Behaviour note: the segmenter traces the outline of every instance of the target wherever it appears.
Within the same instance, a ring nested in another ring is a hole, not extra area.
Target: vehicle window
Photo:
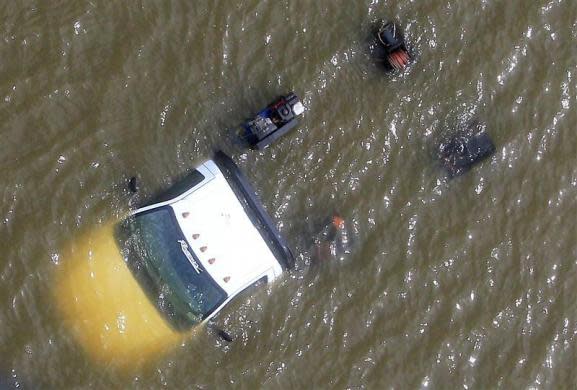
[[[188,244],[178,226],[173,211],[168,206],[139,214],[123,222],[120,226],[118,236],[121,242],[125,259],[136,278],[150,298],[172,326],[178,330],[187,329],[203,320],[224,302],[227,296],[206,271]]]

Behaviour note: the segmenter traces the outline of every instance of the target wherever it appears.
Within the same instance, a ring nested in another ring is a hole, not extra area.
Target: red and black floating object
[[[402,30],[398,25],[392,22],[381,22],[377,29],[375,30],[376,44],[372,51],[378,59],[384,63],[385,67],[389,70],[393,70],[402,71],[408,66],[412,58],[407,48]]]

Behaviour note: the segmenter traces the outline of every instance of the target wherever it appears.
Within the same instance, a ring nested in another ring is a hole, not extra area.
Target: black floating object
[[[448,138],[439,145],[438,153],[441,163],[448,172],[451,177],[462,175],[468,171],[476,164],[489,157],[495,152],[496,148],[489,135],[478,122],[474,122],[464,131],[462,131]]]
[[[305,108],[298,96],[292,92],[285,96],[281,96],[262,110],[253,118],[243,124],[243,131],[241,136],[251,148],[260,150],[265,148],[297,126],[298,122],[297,117],[301,116],[304,112]]]
[[[128,182],[128,187],[131,193],[136,193],[138,192],[138,182],[137,178],[133,176],[133,177],[130,178]]]
[[[232,336],[228,333],[225,331],[221,329],[218,329],[217,333],[219,337],[220,337],[227,342],[232,342],[233,340]]]
[[[373,55],[380,61],[382,61],[388,71],[395,70],[400,71],[407,67],[412,58],[406,46],[404,36],[401,27],[395,23],[382,21],[374,31],[376,42],[372,48]]]
[[[232,342],[233,340],[232,336],[227,332],[222,329],[213,323],[209,322],[208,327],[214,331],[220,338],[227,342]]]

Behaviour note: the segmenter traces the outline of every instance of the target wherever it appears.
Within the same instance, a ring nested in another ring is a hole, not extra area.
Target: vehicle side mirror
[[[227,332],[219,327],[213,323],[209,322],[207,326],[207,327],[213,331],[222,339],[227,342],[232,342],[233,340],[232,336]]]
[[[132,176],[128,181],[128,189],[129,189],[131,193],[137,193],[139,189],[138,186],[138,181],[136,176]]]

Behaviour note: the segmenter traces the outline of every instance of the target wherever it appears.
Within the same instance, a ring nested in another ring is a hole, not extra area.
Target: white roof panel
[[[223,175],[219,172],[214,172],[216,176],[194,192],[172,204],[178,222],[192,249],[204,267],[221,287],[230,295],[249,285],[257,278],[273,268],[278,275],[282,272],[280,265],[262,237],[245,212],[243,207],[230,187]]]

